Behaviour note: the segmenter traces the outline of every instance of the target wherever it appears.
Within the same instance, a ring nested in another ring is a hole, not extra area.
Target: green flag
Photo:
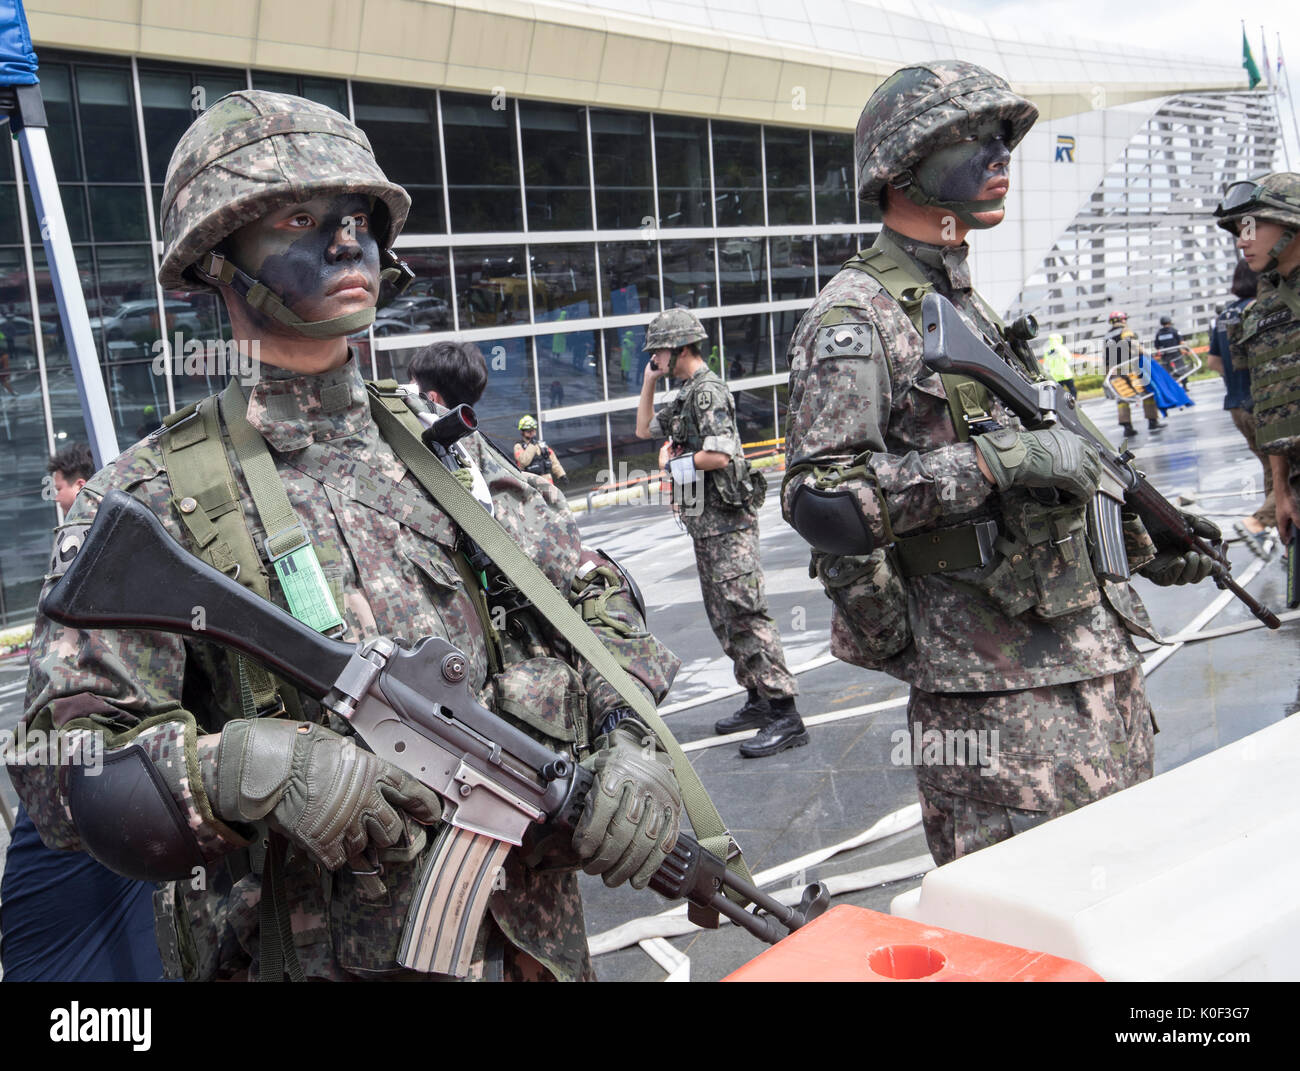
[[[1243,26],[1242,46],[1243,50],[1243,57],[1242,66],[1247,71],[1249,79],[1249,88],[1254,89],[1261,80],[1261,75],[1253,57],[1245,31]]]

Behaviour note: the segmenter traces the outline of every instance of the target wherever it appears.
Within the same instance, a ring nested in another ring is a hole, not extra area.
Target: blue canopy
[[[0,0],[0,86],[36,84],[38,64],[21,0]]]

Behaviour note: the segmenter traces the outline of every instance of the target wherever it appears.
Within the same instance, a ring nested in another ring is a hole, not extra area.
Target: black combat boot
[[[752,739],[741,744],[739,749],[742,756],[748,758],[764,757],[782,752],[787,749],[808,744],[809,736],[795,705],[793,696],[768,701],[774,718]]]
[[[1132,424],[1126,423],[1120,423],[1119,427],[1122,435],[1126,438],[1132,438],[1136,437],[1136,432]]]
[[[774,716],[766,699],[761,698],[756,689],[749,689],[746,703],[737,712],[715,723],[715,734],[726,735],[753,728],[761,728],[773,720]]]
[[[1159,432],[1163,430],[1164,426],[1161,422],[1156,419],[1150,418],[1148,420],[1148,432]]]

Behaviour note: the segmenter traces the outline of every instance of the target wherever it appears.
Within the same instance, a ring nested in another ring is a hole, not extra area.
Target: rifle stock
[[[1221,549],[1209,544],[1192,530],[1185,516],[1128,463],[1132,455],[1120,454],[1080,415],[1075,400],[1055,382],[1029,383],[964,322],[949,300],[932,292],[922,299],[923,362],[935,371],[965,375],[980,382],[995,394],[1031,429],[1056,423],[1090,441],[1100,454],[1103,472],[1102,495],[1122,495],[1123,503],[1136,512],[1154,540],[1182,551],[1195,551],[1213,559],[1212,578],[1220,588],[1230,591],[1270,628],[1280,628],[1280,621],[1272,610],[1257,601],[1231,578],[1229,561]],[[1127,579],[1127,566],[1120,577],[1117,564],[1100,571],[1110,579]]]
[[[180,634],[230,647],[259,662],[351,723],[361,741],[375,754],[422,781],[442,797],[444,822],[417,886],[403,934],[398,962],[412,969],[462,975],[467,971],[478,930],[506,856],[535,822],[571,831],[581,815],[592,775],[566,755],[551,750],[478,703],[470,689],[464,655],[444,639],[429,636],[407,649],[382,636],[358,647],[324,637],[181,548],[143,504],[121,491],[109,491],[69,569],[44,596],[40,611],[57,623],[79,628],[148,629]],[[716,925],[720,911],[768,943],[821,914],[829,904],[829,892],[818,882],[808,887],[801,908],[789,908],[728,872],[724,863],[682,832],[675,849],[651,880],[651,888],[670,899],[687,898],[697,925]],[[767,914],[743,910],[724,895],[724,887],[741,892]],[[151,563],[151,585],[138,582],[141,561]]]

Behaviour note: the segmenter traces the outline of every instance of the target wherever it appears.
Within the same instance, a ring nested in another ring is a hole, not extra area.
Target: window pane
[[[399,254],[417,276],[402,294],[378,311],[374,329],[376,337],[434,331],[450,330],[454,327],[450,291],[450,262],[446,248],[400,249]]]
[[[757,375],[764,375],[772,373],[772,360],[769,336],[769,315],[764,314],[755,316],[731,317],[721,319],[725,354],[726,378],[730,380]]]
[[[477,247],[458,249],[453,252],[461,329],[529,322],[529,300],[523,247],[517,246]]]
[[[445,233],[444,203],[437,138],[436,96],[433,90],[356,83],[352,92],[357,122],[370,140],[380,166],[390,180],[406,188],[413,200],[405,230],[414,233]]]
[[[535,321],[540,323],[554,320],[587,318],[596,314],[595,260],[594,245],[538,245],[530,247],[534,285],[534,305]]]
[[[716,304],[716,285],[713,240],[695,240],[667,241],[662,243],[662,257],[666,306],[703,307]]]
[[[643,352],[646,329],[644,325],[604,330],[606,365],[606,375],[609,397],[614,398],[636,394],[640,391],[645,368],[650,359],[650,354]]]
[[[75,245],[86,242],[90,239],[87,217],[86,202],[86,187],[82,184],[68,184],[60,181],[59,188],[60,198],[71,240]],[[23,189],[26,200],[29,226],[32,231],[33,245],[40,245],[40,217],[35,208],[30,184],[26,184]]]
[[[599,248],[602,280],[603,310],[606,315],[621,315],[655,311],[659,309],[658,267],[655,242],[634,242],[601,243]]]
[[[525,101],[519,105],[525,175],[524,180],[529,230],[588,229],[592,228],[590,176],[588,164],[585,108]]]
[[[768,223],[772,225],[795,223],[812,223],[808,131],[768,127],[764,127],[766,172],[768,196]]]
[[[662,227],[691,226],[713,226],[713,220],[710,208],[710,180],[707,124],[705,120],[657,115],[654,120],[660,206],[658,224]]]
[[[88,187],[91,220],[95,239],[100,242],[147,241],[149,236],[143,187],[123,186],[92,186]]]
[[[43,102],[49,124],[47,135],[56,176],[61,184],[82,179],[81,158],[72,104],[69,68],[62,64],[41,63],[39,76]]]
[[[868,236],[850,234],[846,235],[821,236],[817,237],[818,280],[819,289],[827,284],[841,269],[844,263],[854,256],[859,247],[865,248],[871,244],[872,238]]]
[[[513,101],[503,101],[503,108],[493,108],[495,97],[442,93],[442,108],[451,213],[451,230],[458,232],[522,230],[517,144]]]
[[[348,116],[347,91],[345,82],[337,80],[303,77],[301,81],[300,95],[329,107],[343,115]]]
[[[767,282],[767,262],[766,241],[761,238],[749,239],[734,238],[721,241],[719,248],[719,261],[723,304],[738,304],[768,301]]]
[[[781,372],[786,372],[790,369],[789,350],[790,343],[796,328],[804,313],[800,310],[784,310],[773,313],[775,336],[775,355],[776,369]]]
[[[604,414],[585,417],[546,421],[539,427],[539,435],[552,450],[566,471],[568,481],[564,489],[569,495],[590,488],[598,482],[598,476],[607,475],[608,455]]]
[[[77,67],[77,82],[81,132],[88,180],[137,182],[140,178],[140,161],[137,137],[137,128],[130,90],[130,71],[124,70]]]
[[[141,100],[151,183],[162,184],[171,155],[186,129],[202,112],[228,93],[246,88],[246,79],[240,71],[203,68],[151,68],[142,63],[139,71]],[[269,89],[273,86],[257,86]]]
[[[714,121],[712,125],[717,226],[763,225],[764,220],[762,197],[762,173],[760,129],[757,125]]]
[[[231,374],[247,377],[260,354],[249,345],[242,351],[229,349],[223,343],[233,337],[222,299],[211,289],[164,292],[164,310],[168,325],[167,342],[173,357],[170,369],[177,408],[222,390]],[[191,341],[204,344],[203,361],[192,352],[186,360],[185,345]]]
[[[21,224],[16,185],[9,181],[8,183],[0,183],[0,245],[9,244],[18,244],[22,243]],[[0,153],[6,157],[8,153]]]
[[[856,195],[854,188],[853,136],[849,134],[813,132],[813,156],[817,187],[816,198],[816,223],[854,223],[854,202]]]
[[[778,236],[770,239],[772,264],[772,297],[774,301],[815,297],[814,265],[814,239],[810,237],[803,238]]]
[[[604,400],[604,392],[595,331],[581,331],[537,336],[535,340],[537,367],[541,390],[542,405],[544,409],[556,409],[571,405]]]
[[[51,531],[56,522],[55,503],[42,494],[49,454],[45,426],[26,273],[21,249],[0,250],[0,309],[0,331],[4,331],[9,363],[0,368],[0,395],[3,399],[5,460],[0,472],[0,505],[4,518],[4,537],[0,542],[0,627],[31,621],[49,559]],[[71,438],[59,441],[60,448],[85,437],[78,427]],[[61,379],[59,387],[67,388],[70,382]]]
[[[199,113],[193,109],[191,77],[188,73],[167,73],[141,69],[139,76],[151,181],[158,183],[164,182],[167,167],[174,148],[190,123]]]
[[[735,403],[737,423],[742,444],[771,440],[776,437],[772,386],[750,390],[744,390],[732,393]]]
[[[592,109],[590,113],[592,146],[595,171],[597,226],[603,228],[635,228],[643,226],[648,217],[652,223],[655,213],[651,165],[649,116],[641,113]]]
[[[623,483],[634,480],[640,484],[645,482],[646,477],[659,471],[658,454],[664,441],[655,439],[641,440],[635,436],[636,419],[635,410],[627,410],[609,414],[610,430],[613,449],[613,470],[605,475],[609,483]],[[652,501],[658,501],[657,487],[658,481],[651,477],[649,481],[652,494]],[[656,394],[656,409],[660,404],[664,394]],[[664,505],[665,513],[670,512],[670,506]]]

